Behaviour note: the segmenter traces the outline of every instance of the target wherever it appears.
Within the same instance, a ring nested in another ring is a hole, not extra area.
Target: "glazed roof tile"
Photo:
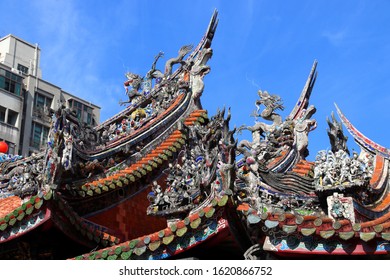
[[[375,185],[378,180],[380,180],[382,174],[384,163],[384,159],[382,156],[378,155],[377,154],[375,161],[375,167],[374,172],[370,180],[370,185]]]
[[[267,166],[267,168],[271,168],[273,167],[279,162],[287,156],[288,154],[286,150],[282,150],[280,154],[280,156],[274,158]]]
[[[8,197],[0,199],[0,218],[5,216],[6,215],[11,212],[18,207],[22,205],[22,200],[20,197],[16,196],[12,196]]]
[[[80,187],[79,195],[83,196],[87,195],[92,196],[109,190],[103,186],[113,189],[117,187],[122,187],[123,183],[128,185],[128,180],[133,182],[153,169],[151,163],[154,162],[157,166],[163,163],[155,158],[157,157],[165,159],[166,156],[171,156],[176,149],[181,147],[186,136],[180,130],[175,130],[172,134],[157,147],[137,162],[121,170],[116,173],[94,181],[86,183]],[[197,118],[195,120],[207,118],[206,110],[196,110],[190,114],[188,118],[190,119]],[[196,122],[192,121],[187,125],[192,125]]]
[[[111,235],[101,231],[89,224],[76,213],[73,210],[59,195],[56,199],[52,199],[52,191],[50,191],[41,197],[37,195],[31,197],[24,202],[18,197],[10,197],[0,201],[1,203],[2,214],[0,218],[0,237],[7,228],[19,227],[22,221],[28,219],[34,213],[43,207],[44,204],[52,210],[50,211],[60,211],[62,216],[66,218],[72,226],[84,236],[95,243],[100,243],[104,246],[110,246],[119,243],[119,239]],[[51,202],[55,204],[50,204]]]
[[[227,202],[227,195],[226,195],[214,200],[211,204],[195,213],[190,215],[184,219],[171,224],[166,228],[154,233],[137,238],[93,253],[84,254],[73,259],[80,260],[103,259],[121,259],[125,260],[130,259],[140,259],[146,253],[153,254],[154,251],[162,247],[166,248],[170,244],[176,240],[180,241],[180,238],[190,231],[189,227],[195,231],[203,225],[207,225],[207,221],[215,214],[217,208],[220,208],[225,206]],[[201,228],[202,232],[207,230]]]
[[[42,198],[36,195],[31,197],[23,203],[19,204],[16,203],[17,199],[13,198],[7,202],[15,201],[15,205],[11,204],[13,203],[8,204],[9,208],[4,208],[4,211],[6,211],[9,213],[4,213],[0,219],[0,237],[6,229],[14,227],[19,227],[22,221],[27,219],[34,213],[41,208],[45,200],[51,199],[51,192],[43,197]]]
[[[140,128],[133,133],[124,136],[114,140],[110,141],[106,146],[107,148],[111,148],[119,143],[124,142],[128,140],[136,135],[140,134],[140,133],[149,129],[151,125],[165,117],[168,113],[180,103],[184,97],[184,95],[180,94],[175,100],[164,112],[159,115],[158,116],[158,117],[151,120],[145,125]]]
[[[368,241],[374,238],[382,238],[386,240],[390,239],[390,212],[379,218],[367,222],[351,224],[353,223],[349,220],[334,220],[327,216],[303,215],[303,216],[291,213],[264,213],[260,215],[246,204],[241,204],[236,209],[246,215],[249,223],[263,225],[269,228],[278,228],[289,234],[297,232],[301,233],[303,236],[316,235],[320,236],[322,238],[327,239],[334,236],[338,236],[342,239],[346,240],[354,237],[358,237],[364,241]]]
[[[314,164],[315,163],[304,160],[300,160],[294,167],[292,170],[294,172],[299,174],[300,175],[304,176],[308,176],[310,171],[312,171]]]
[[[119,238],[107,233],[100,230],[96,228],[87,221],[79,216],[68,204],[64,199],[59,196],[55,201],[58,205],[63,215],[68,219],[70,223],[75,229],[81,233],[81,235],[87,238],[95,243],[101,244],[104,246],[111,246],[120,242]]]
[[[52,201],[52,190],[42,197],[38,196],[34,196],[23,203],[19,197],[11,197],[1,200],[0,207],[1,211],[0,222],[0,234],[9,227],[13,227],[16,223],[28,217],[36,210],[40,209],[46,200],[50,200],[57,205],[58,209],[74,228],[87,238],[94,242],[102,244],[104,246],[113,246],[119,243],[119,239],[116,237],[101,231],[79,217],[67,203],[67,202],[60,197]],[[214,207],[216,203],[213,203],[213,205],[195,214],[189,218],[180,222],[176,225],[159,232],[129,242],[128,244],[137,244],[133,251],[130,252],[131,247],[116,246],[115,251],[104,251],[99,257],[115,258],[115,252],[120,252],[123,258],[129,252],[139,256],[143,254],[146,250],[154,251],[162,244],[168,245],[177,237],[183,236],[188,230],[188,225],[195,230],[201,223],[201,217],[204,216],[203,220],[211,217],[215,211]],[[163,154],[169,154],[169,150],[174,143],[178,148],[186,137],[179,130],[175,131],[164,141],[167,145],[157,148],[151,153],[147,155],[136,164],[122,170],[118,173],[82,186],[81,190],[90,195],[97,193],[102,188],[112,187],[121,186],[121,183],[129,179],[134,181],[136,177],[142,176],[146,169],[151,168],[150,163],[161,164],[162,162],[159,158],[164,157]],[[204,116],[205,111],[194,113]],[[223,206],[227,200],[217,203]],[[94,254],[95,257],[99,255]]]
[[[378,204],[374,207],[369,210],[374,211],[380,212],[386,209],[387,208],[389,208],[390,204],[390,193],[387,193],[380,203]]]

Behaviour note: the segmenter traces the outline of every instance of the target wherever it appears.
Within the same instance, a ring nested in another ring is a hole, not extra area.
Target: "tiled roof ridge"
[[[370,181],[370,185],[376,187],[376,186],[380,180],[381,179],[385,164],[386,163],[384,157],[378,154],[378,155],[375,156],[375,164],[374,171],[371,177]],[[387,164],[386,165],[387,167]]]
[[[83,184],[78,192],[79,196],[92,196],[129,184],[129,182],[134,182],[154,169],[170,156],[184,145],[186,137],[184,133],[179,130],[174,130],[170,136],[154,149],[147,154],[141,159],[133,164],[107,177]],[[184,120],[185,124],[189,126],[193,125],[197,122],[204,122],[204,119],[207,118],[207,110],[195,110]]]
[[[190,229],[196,230],[201,225],[214,216],[218,209],[224,207],[228,201],[228,195],[226,194],[221,197],[213,199],[212,203],[181,220],[172,223],[164,229],[159,231],[130,240],[109,248],[102,249],[95,252],[81,255],[72,259],[81,260],[108,259],[114,260],[117,259],[129,260],[127,259],[136,259],[142,257],[147,252],[151,253],[151,254],[162,246],[167,246],[179,238],[183,237]]]
[[[64,215],[75,229],[90,240],[96,243],[103,245],[104,247],[108,246],[112,246],[119,243],[120,239],[117,237],[107,233],[103,231],[88,223],[76,213],[70,205],[60,196],[56,196],[56,199],[53,199],[58,206],[59,209]]]
[[[312,171],[314,164],[315,163],[304,160],[300,159],[302,160],[299,160],[297,164],[296,164],[292,170],[292,172],[294,172],[302,176],[309,176],[310,171]]]
[[[75,228],[90,239],[105,246],[116,244],[120,242],[118,238],[107,233],[103,232],[84,222],[84,220],[75,213],[71,207],[59,195],[53,200],[52,191],[48,191],[45,195],[33,195],[20,206],[13,209],[6,215],[0,218],[0,236],[8,228],[18,226],[24,220],[28,219],[41,208],[44,204],[48,207],[45,203],[45,201],[51,201],[57,204],[60,210]]]
[[[372,213],[376,213],[382,215],[390,210],[390,192],[388,191],[387,184],[389,177],[388,171],[389,167],[389,161],[382,156],[378,154],[376,157],[374,171],[372,176],[370,180],[368,188],[369,188],[371,192],[378,194],[380,198],[375,202],[369,205],[363,205],[358,202],[354,202],[359,206],[358,211],[361,212],[360,209],[364,209],[361,214],[365,215],[366,217],[368,212]]]
[[[16,208],[22,205],[23,203],[22,199],[19,196],[13,195],[11,196],[10,196],[3,198],[0,199],[0,218],[3,217],[11,211],[12,211]]]
[[[385,209],[390,207],[390,192],[389,192],[382,198],[381,202],[374,207],[369,210],[371,211],[380,212],[385,210]]]
[[[126,114],[133,109],[136,109],[141,104],[146,101],[152,99],[155,94],[162,90],[159,83],[158,85],[157,85],[153,88],[151,93],[148,95],[146,99],[142,100],[141,100],[135,104],[132,104],[122,111],[113,116],[95,127],[98,129],[100,129],[105,126],[111,123],[115,120],[120,118],[124,115]],[[194,58],[195,54],[196,56],[203,46],[204,40],[208,40],[207,37],[203,37],[202,40],[194,50],[187,58],[186,60],[189,61],[189,60]],[[168,80],[171,81],[175,79],[183,70],[185,68],[179,67],[175,72],[170,75],[169,74]]]
[[[264,225],[268,229],[278,228],[288,234],[299,233],[305,236],[314,235],[318,235],[322,238],[327,239],[337,236],[345,241],[354,237],[358,237],[364,241],[368,241],[377,238],[381,238],[390,242],[390,212],[381,217],[370,221],[359,223],[353,223],[349,220],[334,220],[328,216],[306,215],[299,215],[291,213],[268,213],[258,214],[255,210],[250,208],[248,204],[244,203],[238,206],[237,210],[242,212],[246,216],[249,223],[253,225],[258,224]]]
[[[141,127],[141,128],[136,130],[132,133],[128,135],[124,135],[124,136],[109,142],[108,143],[105,149],[110,148],[116,145],[117,142],[124,142],[130,138],[134,137],[135,135],[139,134],[143,131],[147,130],[151,125],[160,120],[166,115],[174,108],[175,108],[183,98],[184,96],[183,94],[179,94],[173,103],[157,117],[149,121],[146,125]]]
[[[13,209],[9,211],[9,213],[4,216],[0,218],[0,234],[5,231],[8,227],[13,227],[18,225],[24,220],[28,219],[31,215],[41,208],[45,200],[51,199],[51,191],[50,194],[41,197],[37,195],[32,196],[27,200],[20,206]]]
[[[267,166],[267,169],[271,169],[275,167],[279,163],[285,159],[289,154],[289,150],[282,150],[279,156],[278,156],[271,160]]]

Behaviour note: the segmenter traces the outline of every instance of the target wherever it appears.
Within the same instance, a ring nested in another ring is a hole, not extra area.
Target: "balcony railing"
[[[32,116],[33,114],[33,117],[42,121],[46,123],[50,123],[51,119],[48,115],[48,109],[43,107],[35,106],[34,105]]]

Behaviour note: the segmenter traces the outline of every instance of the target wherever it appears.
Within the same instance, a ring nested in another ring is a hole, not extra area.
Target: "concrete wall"
[[[19,63],[20,64],[29,68],[29,74],[42,78],[42,73],[39,67],[40,55],[40,50],[37,45],[33,45],[27,42],[12,35],[9,35],[1,39],[0,44],[0,51],[1,55],[0,58],[0,62],[12,68],[17,69]]]
[[[0,88],[1,101],[0,106],[6,108],[5,117],[5,121],[0,123],[0,138],[7,141],[11,142],[15,144],[15,150],[18,151],[19,146],[21,125],[23,108],[23,98],[7,92],[1,89]],[[17,113],[17,117],[14,125],[8,124],[7,121],[10,118],[11,110]]]
[[[64,91],[59,87],[46,81],[42,80],[42,73],[39,67],[40,55],[40,50],[38,46],[29,43],[12,35],[8,35],[0,39],[0,63],[3,68],[18,74],[24,77],[23,82],[25,86],[23,96],[12,95],[4,90],[0,90],[0,105],[10,110],[17,112],[18,116],[15,126],[11,126],[4,123],[0,123],[0,138],[16,144],[16,149],[21,155],[26,156],[31,152],[30,141],[33,122],[36,122],[47,127],[50,127],[50,120],[42,118],[37,118],[37,114],[34,115],[34,101],[36,93],[52,98],[51,109],[56,110],[61,102],[65,102],[66,106],[69,99],[74,99],[92,108],[94,116],[96,122],[99,123],[100,119],[100,107],[95,105]],[[18,64],[25,66],[30,70],[27,74],[22,74],[17,71]]]

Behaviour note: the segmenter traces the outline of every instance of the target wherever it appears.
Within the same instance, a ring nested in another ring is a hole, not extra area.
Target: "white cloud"
[[[94,10],[91,6],[80,1],[55,1],[46,0],[31,3],[34,11],[37,36],[40,40],[39,44],[41,49],[41,67],[43,74],[43,79],[55,84],[64,90],[102,107],[101,122],[116,112],[111,112],[113,108],[121,109],[118,105],[118,100],[123,97],[122,74],[116,79],[104,77],[113,55],[113,49],[120,44],[124,33],[129,37],[131,31],[137,24],[137,17],[128,17],[127,11],[133,9],[129,3],[124,2],[113,5],[102,4],[108,6],[105,10],[101,8]],[[96,5],[101,4],[97,1]]]
[[[324,31],[322,34],[322,36],[326,38],[332,45],[337,46],[338,46],[343,43],[347,35],[347,29],[341,29],[341,30],[330,32],[332,31]]]

